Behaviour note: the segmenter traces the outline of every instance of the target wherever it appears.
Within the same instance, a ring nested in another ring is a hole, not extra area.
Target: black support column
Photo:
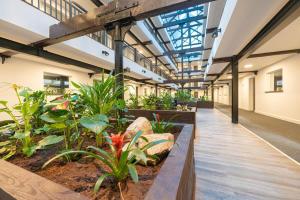
[[[157,98],[158,95],[158,84],[155,84],[155,94]]]
[[[238,100],[239,96],[238,95],[238,74],[238,60],[236,56],[233,56],[231,59],[232,78],[232,123],[233,123],[237,124],[239,120],[239,115],[238,104],[239,106]]]
[[[124,88],[124,82],[123,65],[123,42],[122,29],[119,23],[116,23],[115,26],[114,34],[115,52],[115,74],[117,75],[116,78],[116,86]],[[123,90],[123,91],[119,98],[122,99],[124,99],[124,89]]]
[[[214,104],[214,82],[212,80],[211,87],[211,93],[212,101]]]

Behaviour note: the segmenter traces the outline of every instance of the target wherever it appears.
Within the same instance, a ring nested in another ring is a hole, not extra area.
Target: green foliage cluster
[[[158,97],[154,94],[149,94],[151,95],[142,97],[142,105],[144,109],[152,110],[156,110],[158,105],[160,101],[160,98]]]
[[[125,101],[120,98],[125,88],[116,87],[114,76],[110,76],[102,81],[96,81],[91,85],[72,83],[78,92],[76,93],[67,93],[49,102],[48,103],[45,91],[33,91],[28,88],[12,85],[19,103],[10,108],[7,101],[0,101],[0,113],[5,113],[9,116],[11,120],[0,125],[0,155],[2,159],[8,159],[19,152],[28,157],[33,156],[38,150],[49,148],[53,145],[57,144],[61,145],[61,149],[58,155],[48,161],[45,166],[52,162],[54,159],[62,158],[66,161],[73,161],[85,156],[96,159],[104,163],[110,170],[103,174],[98,180],[95,185],[95,191],[98,191],[103,180],[108,177],[113,177],[119,185],[122,182],[130,175],[134,182],[138,182],[138,175],[136,169],[136,164],[140,162],[147,164],[148,155],[144,152],[153,146],[167,141],[162,140],[149,143],[141,149],[136,144],[139,139],[147,140],[142,136],[142,132],[138,132],[131,138],[126,136],[129,140],[128,146],[124,147],[126,133],[124,134],[128,121],[124,114],[127,110]],[[155,108],[160,99],[153,95],[148,98],[143,99],[151,109]],[[87,134],[95,139],[95,146],[89,146],[86,150],[82,150],[83,144]],[[108,134],[108,128],[113,128],[119,134]],[[109,146],[109,150],[104,150],[102,146]],[[134,105],[139,103],[134,98]],[[155,155],[150,157],[155,160]],[[39,141],[36,140],[42,137]]]
[[[176,94],[175,95],[175,99],[180,102],[188,102],[192,100],[192,97],[190,92],[186,90],[178,90]]]

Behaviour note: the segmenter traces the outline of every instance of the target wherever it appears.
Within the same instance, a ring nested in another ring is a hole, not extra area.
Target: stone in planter
[[[143,117],[138,117],[134,122],[130,124],[126,131],[127,134],[131,136],[135,135],[138,131],[142,131],[143,133],[143,135],[153,134],[153,132],[152,127],[150,122],[147,118]]]
[[[165,133],[161,134],[155,134],[147,135],[143,136],[148,140],[148,142],[142,139],[139,139],[138,143],[138,147],[141,148],[142,148],[149,143],[152,142],[160,140],[169,140],[171,141],[161,143],[150,148],[146,150],[146,153],[149,155],[158,155],[162,154],[167,151],[168,152],[171,150],[174,144],[174,135],[169,133]]]

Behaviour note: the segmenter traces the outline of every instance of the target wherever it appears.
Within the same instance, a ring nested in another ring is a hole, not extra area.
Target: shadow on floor
[[[300,163],[300,125],[298,124],[292,123],[274,118],[259,114],[249,111],[241,110],[240,108],[239,113],[239,123],[256,134],[260,137],[264,139],[283,152],[292,158]],[[225,114],[230,117],[231,115],[231,107],[226,105],[220,104],[215,104],[216,108]]]

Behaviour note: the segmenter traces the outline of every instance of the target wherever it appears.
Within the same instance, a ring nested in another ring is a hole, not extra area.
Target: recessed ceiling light
[[[248,64],[244,65],[244,68],[252,68],[254,66],[251,64]]]

